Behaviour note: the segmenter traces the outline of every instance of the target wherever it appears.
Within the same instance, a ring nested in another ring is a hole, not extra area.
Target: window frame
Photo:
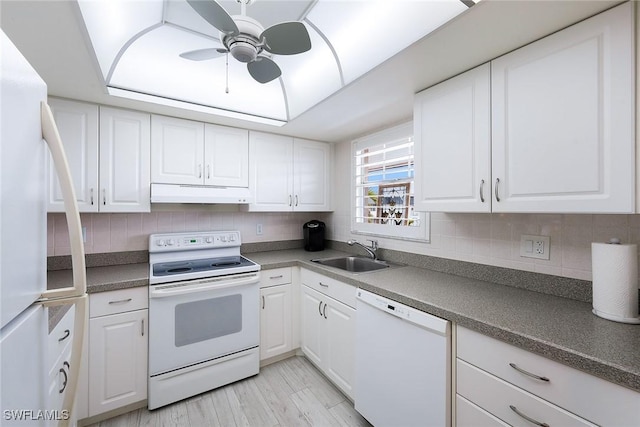
[[[413,126],[412,122],[408,122],[357,139],[352,141],[351,146],[351,158],[350,162],[351,174],[350,209],[349,213],[351,226],[350,230],[352,234],[390,238],[391,239],[430,242],[430,215],[428,212],[414,211],[421,214],[421,225],[416,227],[404,226],[393,227],[386,224],[368,224],[357,221],[356,208],[356,199],[358,192],[356,155],[357,151],[369,146],[377,146],[395,140],[413,137]],[[413,186],[415,194],[415,148],[414,151],[414,167]],[[381,185],[386,185],[390,183],[385,183]]]

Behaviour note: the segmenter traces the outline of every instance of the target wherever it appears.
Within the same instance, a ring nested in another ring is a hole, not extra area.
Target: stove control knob
[[[209,236],[210,237],[206,237],[205,242],[209,244],[213,243],[213,238]]]
[[[171,246],[175,244],[173,243],[175,243],[173,239],[169,239],[168,241],[167,239],[167,245]]]
[[[235,234],[231,234],[229,237],[229,241],[233,242],[237,239],[236,238]]]
[[[165,246],[165,241],[161,239],[160,239],[156,241],[156,245],[159,246]]]
[[[227,236],[222,236],[221,239],[222,242],[227,242]]]

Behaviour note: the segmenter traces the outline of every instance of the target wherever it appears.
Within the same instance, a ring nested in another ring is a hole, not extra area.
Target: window
[[[414,211],[414,148],[412,124],[408,123],[354,141],[352,148],[353,191],[352,200],[352,232],[404,239],[421,240],[428,240],[428,214]]]

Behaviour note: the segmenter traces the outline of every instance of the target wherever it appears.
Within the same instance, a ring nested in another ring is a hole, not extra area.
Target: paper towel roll
[[[593,313],[600,317],[610,320],[625,323],[640,324],[638,304],[638,272],[637,245],[633,244],[592,243],[593,302]]]

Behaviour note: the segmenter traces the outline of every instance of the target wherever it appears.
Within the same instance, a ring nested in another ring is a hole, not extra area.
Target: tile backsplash
[[[298,240],[303,238],[302,225],[312,219],[326,220],[326,214],[306,213],[254,213],[231,211],[226,207],[222,212],[205,207],[184,207],[178,206],[170,210],[163,206],[162,211],[149,213],[109,214],[102,213],[90,214],[81,214],[82,225],[86,230],[85,253],[99,253],[144,250],[148,250],[148,236],[153,233],[235,229],[241,232],[243,243],[249,243],[286,240]],[[66,219],[64,214],[48,214],[48,256],[69,255],[70,251]],[[258,224],[262,224],[262,234],[258,236],[256,229]]]

